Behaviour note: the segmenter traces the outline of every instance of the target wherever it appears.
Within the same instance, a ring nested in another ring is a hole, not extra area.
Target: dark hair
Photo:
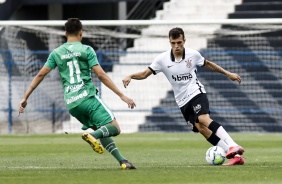
[[[176,39],[180,37],[180,35],[183,35],[183,40],[185,37],[184,32],[182,28],[176,27],[172,29],[169,31],[169,39],[171,36],[172,39]]]
[[[69,18],[67,22],[65,24],[65,30],[67,33],[76,35],[77,34],[82,30],[82,24],[78,18]]]

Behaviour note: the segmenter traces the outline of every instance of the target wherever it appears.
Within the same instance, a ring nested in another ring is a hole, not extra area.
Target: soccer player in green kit
[[[82,37],[82,22],[77,18],[71,18],[65,23],[65,27],[67,42],[55,49],[49,56],[46,63],[34,78],[19,104],[19,113],[23,113],[27,104],[27,100],[33,91],[41,82],[48,73],[53,69],[58,68],[60,74],[64,92],[64,100],[70,114],[79,120],[83,125],[83,129],[92,128],[94,131],[90,133],[82,133],[82,139],[89,143],[95,152],[102,154],[105,149],[112,154],[119,163],[122,169],[136,169],[135,166],[122,156],[111,137],[116,136],[120,134],[120,128],[118,123],[112,113],[99,97],[97,93],[98,92],[91,79],[91,69],[93,70],[103,84],[105,85],[120,97],[131,109],[136,106],[133,100],[124,95],[116,86],[111,79],[100,66],[95,52],[92,47],[81,43]]]

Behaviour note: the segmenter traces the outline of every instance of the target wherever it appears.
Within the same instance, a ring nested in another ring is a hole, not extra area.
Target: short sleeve
[[[54,56],[55,53],[53,52],[51,52],[47,59],[46,64],[45,62],[45,66],[46,66],[52,69],[55,69],[57,65],[55,61]]]
[[[204,66],[205,62],[204,63],[205,59],[198,51],[195,51],[194,58],[194,59],[196,63],[196,65],[200,66]]]
[[[87,58],[89,66],[92,67],[99,64],[96,53],[93,48],[89,46],[87,49]]]
[[[155,59],[154,59],[152,63],[149,67],[149,68],[153,73],[155,75],[160,72],[162,72],[162,64],[161,66],[162,60],[162,55],[157,56]]]

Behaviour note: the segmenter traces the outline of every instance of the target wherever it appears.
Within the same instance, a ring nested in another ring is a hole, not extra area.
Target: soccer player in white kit
[[[167,50],[156,57],[150,66],[143,71],[131,74],[127,76],[122,80],[125,88],[128,86],[132,79],[141,80],[145,79],[152,74],[156,75],[158,72],[163,72],[172,86],[174,93],[175,99],[186,121],[192,124],[194,132],[199,132],[213,145],[221,146],[226,151],[226,158],[230,159],[226,165],[244,165],[244,160],[242,156],[244,148],[240,146],[234,141],[220,124],[210,118],[209,103],[204,86],[201,83],[198,79],[196,74],[197,70],[196,66],[204,67],[223,74],[233,81],[241,82],[241,78],[238,74],[229,72],[216,64],[204,58],[198,51],[188,48],[184,48],[185,40],[186,42],[184,31],[180,28],[176,27],[169,31],[169,40],[171,45],[171,49]]]

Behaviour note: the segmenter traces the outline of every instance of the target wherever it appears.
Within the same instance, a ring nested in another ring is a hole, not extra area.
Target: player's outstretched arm
[[[233,81],[235,81],[235,80],[239,82],[240,84],[241,82],[241,78],[238,74],[234,73],[232,73],[224,69],[218,65],[213,62],[206,60],[205,63],[205,67],[211,70],[216,71],[225,75],[230,79]]]
[[[125,102],[127,103],[129,108],[133,109],[136,105],[134,101],[123,94],[114,83],[111,79],[105,72],[101,67],[100,65],[96,65],[92,67],[93,70],[96,74],[102,83],[104,84],[115,93]]]
[[[46,66],[43,66],[36,76],[33,79],[29,87],[25,93],[22,99],[19,104],[19,110],[18,108],[19,114],[24,112],[24,108],[25,108],[27,104],[27,100],[28,98],[34,90],[41,82],[44,78],[51,70],[52,69]]]
[[[141,80],[145,79],[152,74],[152,72],[148,67],[147,69],[141,72],[134,73],[129,75],[125,77],[124,78],[122,81],[125,88],[128,86],[131,81],[131,79],[140,80]]]

